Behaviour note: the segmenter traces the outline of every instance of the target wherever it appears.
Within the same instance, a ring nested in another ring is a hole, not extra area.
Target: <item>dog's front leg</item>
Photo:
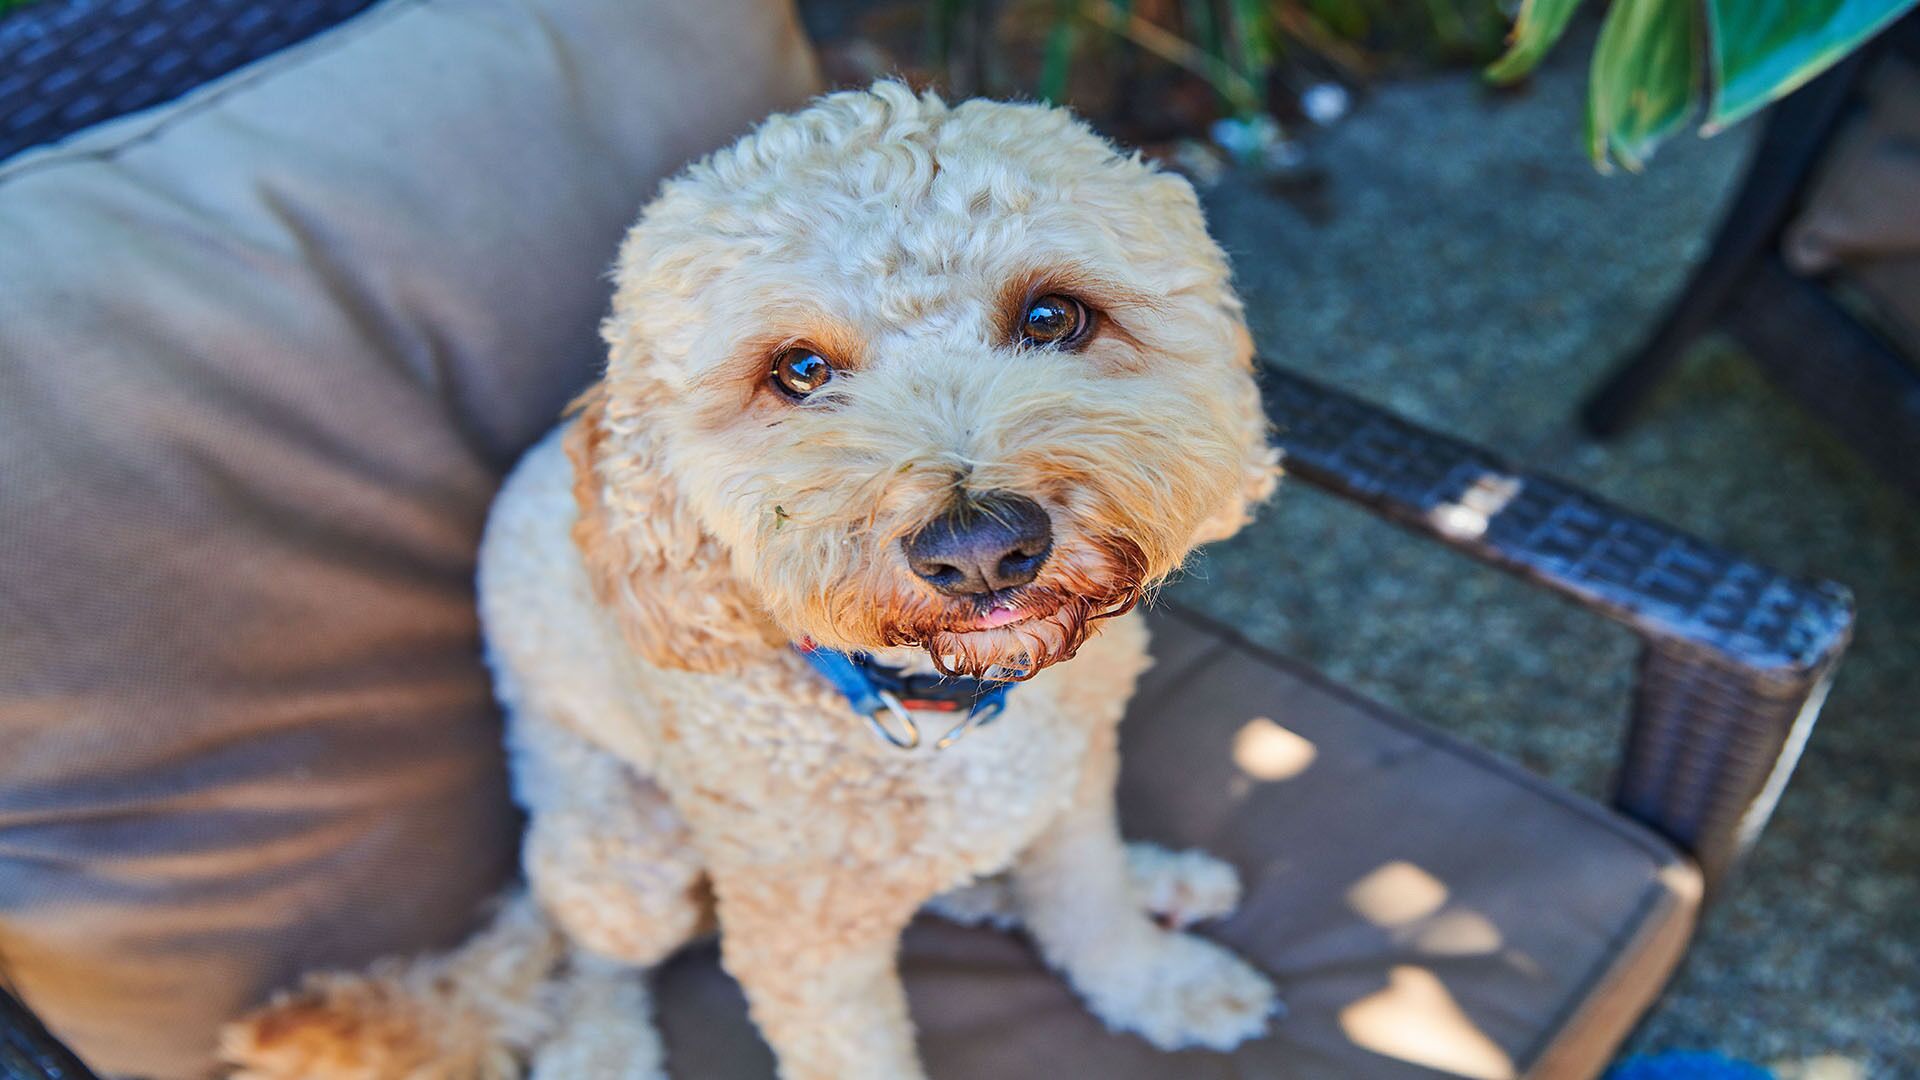
[[[763,866],[741,869],[715,866],[711,869],[720,923],[723,964],[745,989],[753,1019],[777,1056],[781,1080],[915,1080],[923,1075],[913,1043],[913,1031],[897,969],[898,938],[923,897],[893,894],[887,888],[849,877],[846,868]]]
[[[1023,920],[1049,963],[1062,972],[1095,1014],[1111,1027],[1135,1032],[1163,1050],[1199,1046],[1225,1050],[1263,1032],[1278,1003],[1267,978],[1217,944],[1189,934],[1163,928],[1142,910],[1131,887],[1128,854],[1118,831],[1113,800],[1118,768],[1117,733],[1110,725],[1097,731],[1071,805],[1015,863],[1013,884]]]

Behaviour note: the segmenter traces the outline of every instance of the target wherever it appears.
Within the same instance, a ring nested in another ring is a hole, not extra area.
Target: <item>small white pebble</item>
[[[1300,106],[1305,116],[1314,123],[1321,126],[1327,126],[1337,122],[1345,116],[1351,107],[1351,95],[1345,87],[1337,83],[1323,82],[1311,86],[1301,95]]]

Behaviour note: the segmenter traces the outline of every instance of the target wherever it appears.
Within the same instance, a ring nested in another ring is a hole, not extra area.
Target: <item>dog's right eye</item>
[[[1086,307],[1079,300],[1060,294],[1047,294],[1029,302],[1021,320],[1020,341],[1030,346],[1073,350],[1083,344],[1093,321]]]
[[[769,375],[777,389],[795,400],[802,399],[822,387],[832,378],[834,371],[832,364],[815,351],[805,348],[791,348],[781,352],[775,358]]]

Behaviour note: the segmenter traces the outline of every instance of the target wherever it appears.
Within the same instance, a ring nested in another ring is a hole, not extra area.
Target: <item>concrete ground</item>
[[[1800,1075],[1818,1058],[1838,1076],[1920,1076],[1920,742],[1912,730],[1920,687],[1920,509],[1873,475],[1828,432],[1768,385],[1727,341],[1704,342],[1625,438],[1604,447],[1581,440],[1571,422],[1580,396],[1646,331],[1699,255],[1746,156],[1752,125],[1709,141],[1681,136],[1641,175],[1598,176],[1577,149],[1586,44],[1573,42],[1523,95],[1491,98],[1466,74],[1384,86],[1313,146],[1329,177],[1314,213],[1236,178],[1205,195],[1216,234],[1232,253],[1260,348],[1275,359],[1785,569],[1849,583],[1862,609],[1857,642],[1792,786],[1728,902],[1711,912],[1684,970],[1631,1049],[1712,1049]],[[1635,646],[1623,632],[1295,485],[1249,531],[1205,557],[1170,593],[1375,697],[1585,791],[1600,795],[1618,743]]]

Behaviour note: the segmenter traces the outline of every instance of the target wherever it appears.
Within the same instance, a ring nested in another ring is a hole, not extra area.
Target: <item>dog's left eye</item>
[[[783,351],[775,357],[770,374],[771,379],[782,392],[795,399],[803,398],[824,386],[834,375],[833,365],[818,353],[806,348],[791,348]]]
[[[1090,313],[1080,301],[1061,294],[1050,294],[1037,298],[1029,303],[1022,318],[1020,330],[1022,344],[1069,349],[1083,341],[1092,324]]]

